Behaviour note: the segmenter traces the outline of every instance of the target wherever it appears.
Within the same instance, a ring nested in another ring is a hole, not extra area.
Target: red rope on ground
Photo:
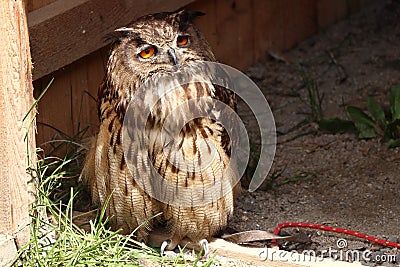
[[[274,234],[279,235],[280,230],[284,228],[296,227],[303,228],[317,229],[319,230],[331,232],[340,233],[353,236],[370,241],[371,242],[379,244],[384,246],[391,247],[400,248],[400,243],[385,240],[381,239],[362,233],[342,228],[335,227],[318,224],[313,224],[301,222],[286,222],[280,224],[275,228],[274,233]],[[272,240],[273,243],[276,243],[276,240]]]

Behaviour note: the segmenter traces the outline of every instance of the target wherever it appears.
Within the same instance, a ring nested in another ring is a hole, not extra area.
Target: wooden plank
[[[234,244],[220,238],[211,238],[208,243],[210,252],[210,255],[216,254],[217,255],[227,257],[228,259],[239,260],[246,263],[257,266],[290,267],[308,266],[313,267],[350,267],[361,266],[361,262],[355,263],[350,263],[332,259],[313,256],[312,251],[308,251],[304,254],[297,253],[296,251],[287,251],[270,248],[264,248],[247,246]],[[169,238],[168,233],[165,229],[155,229],[150,233],[149,244],[154,247],[160,247],[161,243]],[[190,249],[200,250],[199,244],[194,244],[187,239],[180,242],[180,246]],[[91,214],[85,218],[89,219],[95,215]]]
[[[210,252],[230,258],[242,260],[248,263],[258,266],[292,267],[306,266],[315,267],[350,267],[361,266],[361,263],[352,263],[326,258],[316,257],[309,254],[302,254],[295,251],[290,251],[278,250],[270,248],[266,248],[248,247],[231,243],[219,238],[213,238],[209,244]]]
[[[98,132],[98,128],[99,120],[97,110],[97,102],[91,97],[97,98],[98,90],[99,86],[105,75],[106,64],[108,59],[109,51],[110,48],[108,46],[98,51],[94,54],[88,56],[87,64],[85,66],[87,82],[87,87],[83,99],[82,107],[83,111],[81,118],[81,122],[83,126],[88,125],[90,128],[89,134],[92,135]]]
[[[28,18],[32,56],[34,64],[33,77],[37,79],[58,69],[106,45],[103,38],[108,33],[119,27],[124,26],[139,17],[146,14],[167,11],[173,11],[193,1],[194,0],[171,0],[167,1],[159,0],[132,0],[128,1],[116,0],[59,0],[27,14]]]
[[[197,10],[206,13],[206,15],[197,19],[196,23],[209,42],[216,56],[218,61],[240,69],[244,69],[254,63],[255,56],[254,53],[254,38],[253,11],[252,13],[253,4],[252,0],[231,1],[223,0],[215,0],[211,1],[196,1],[186,7],[191,10]]]
[[[0,159],[0,247],[1,251],[0,266],[8,266],[16,256],[16,249],[25,244],[29,239],[30,228],[29,230],[30,219],[28,210],[32,197],[33,189],[28,186],[31,177],[26,171],[29,163],[34,164],[35,141],[33,128],[34,122],[34,112],[27,113],[33,104],[31,67],[28,32],[24,1],[0,1],[0,44],[1,48],[0,53],[0,149],[2,155]]]
[[[218,11],[216,21],[218,42],[215,53],[219,55],[219,59],[222,63],[230,65],[236,68],[242,69],[251,65],[254,60],[254,42],[253,38],[254,34],[252,22],[252,0],[243,0],[239,1],[216,1],[216,10]]]
[[[54,76],[54,82],[39,103],[37,120],[38,124],[37,144],[46,151],[50,151],[51,146],[43,144],[54,138],[61,139],[60,136],[56,136],[57,131],[47,126],[41,124],[46,123],[70,136],[76,135],[79,125],[80,129],[90,126],[86,136],[91,136],[97,132],[98,126],[97,104],[91,96],[97,99],[97,90],[104,76],[105,66],[108,56],[108,47],[105,47],[51,74],[39,79],[34,82],[36,98],[47,85]],[[62,153],[56,155],[62,156]]]
[[[71,109],[71,82],[70,76],[71,68],[69,65],[61,72],[53,74],[54,81],[38,104],[37,127],[38,136],[37,137],[37,145],[47,152],[49,152],[53,146],[59,145],[59,143],[48,144],[48,142],[54,139],[60,140],[66,138],[58,134],[58,133],[54,128],[68,135],[73,135],[73,129]],[[35,90],[35,98],[41,93],[42,89],[46,88],[52,77],[48,77],[34,82]],[[42,123],[48,124],[44,126]]]
[[[260,60],[265,59],[268,51],[274,52],[287,50],[317,31],[315,0],[299,0],[295,1],[287,0],[278,1],[274,0],[266,0],[264,1],[254,1],[253,16],[255,51],[255,59]]]
[[[72,9],[77,8],[90,1],[88,0],[71,0],[67,1],[54,1],[47,4],[41,8],[41,9],[34,12],[30,12],[28,15],[28,22],[29,27],[34,27],[52,18],[57,16],[62,15],[70,10],[74,10]]]
[[[318,25],[319,29],[323,29],[342,18],[346,17],[348,13],[348,9],[347,6],[349,1],[345,0],[339,0],[335,1],[327,0],[317,0]]]
[[[27,3],[27,12],[31,12],[32,11],[40,8],[51,3],[57,1],[55,0],[28,0]]]
[[[96,134],[98,129],[97,124],[98,126],[97,102],[91,97],[97,98],[98,88],[104,76],[106,59],[102,57],[102,51],[97,51],[85,57],[80,64],[73,68],[70,76],[71,78],[71,93],[72,97],[71,101],[72,107],[71,106],[73,128],[76,135],[78,131],[82,131],[85,127],[89,127],[88,135]]]
[[[255,60],[264,60],[267,56],[267,50],[273,46],[273,42],[272,38],[274,30],[275,25],[274,20],[274,7],[272,1],[255,1],[253,7],[253,17],[254,37],[254,54]]]

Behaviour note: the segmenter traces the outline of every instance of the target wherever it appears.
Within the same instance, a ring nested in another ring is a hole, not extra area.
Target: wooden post
[[[18,247],[26,243],[29,239],[29,228],[30,220],[28,210],[32,196],[28,191],[28,184],[30,177],[26,170],[28,166],[28,152],[31,156],[30,160],[34,159],[33,155],[35,147],[34,131],[30,129],[35,124],[32,120],[33,111],[23,120],[33,103],[33,93],[28,31],[24,0],[18,1],[0,1],[0,122],[0,266],[9,266],[15,258]],[[25,139],[27,130],[29,133]]]

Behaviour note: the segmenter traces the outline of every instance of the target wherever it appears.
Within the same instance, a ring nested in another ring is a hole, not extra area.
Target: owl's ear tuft
[[[179,29],[182,31],[186,29],[190,24],[192,24],[197,17],[204,16],[205,14],[205,13],[198,11],[189,11],[183,10],[179,12],[178,11],[179,23]]]

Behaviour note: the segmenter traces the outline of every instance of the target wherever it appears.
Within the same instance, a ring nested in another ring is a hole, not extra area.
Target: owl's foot
[[[203,239],[198,242],[199,245],[203,250],[205,258],[208,259],[209,255],[209,245],[207,240],[205,239]]]
[[[169,239],[164,241],[163,241],[160,247],[160,255],[163,256],[164,256],[166,251],[171,250],[173,250],[178,244],[177,242],[173,242],[173,240]],[[207,240],[205,239],[203,239],[199,241],[198,244],[203,251],[205,258],[208,259],[210,250],[209,249],[209,245]]]
[[[164,255],[165,248],[168,246],[168,240],[166,240],[162,242],[160,249],[160,254],[162,258]]]
[[[169,251],[175,249],[175,248],[178,244],[178,242],[174,242],[172,239],[168,239],[168,240],[163,241],[160,247],[160,252],[161,256],[164,256],[165,252],[165,251]]]

